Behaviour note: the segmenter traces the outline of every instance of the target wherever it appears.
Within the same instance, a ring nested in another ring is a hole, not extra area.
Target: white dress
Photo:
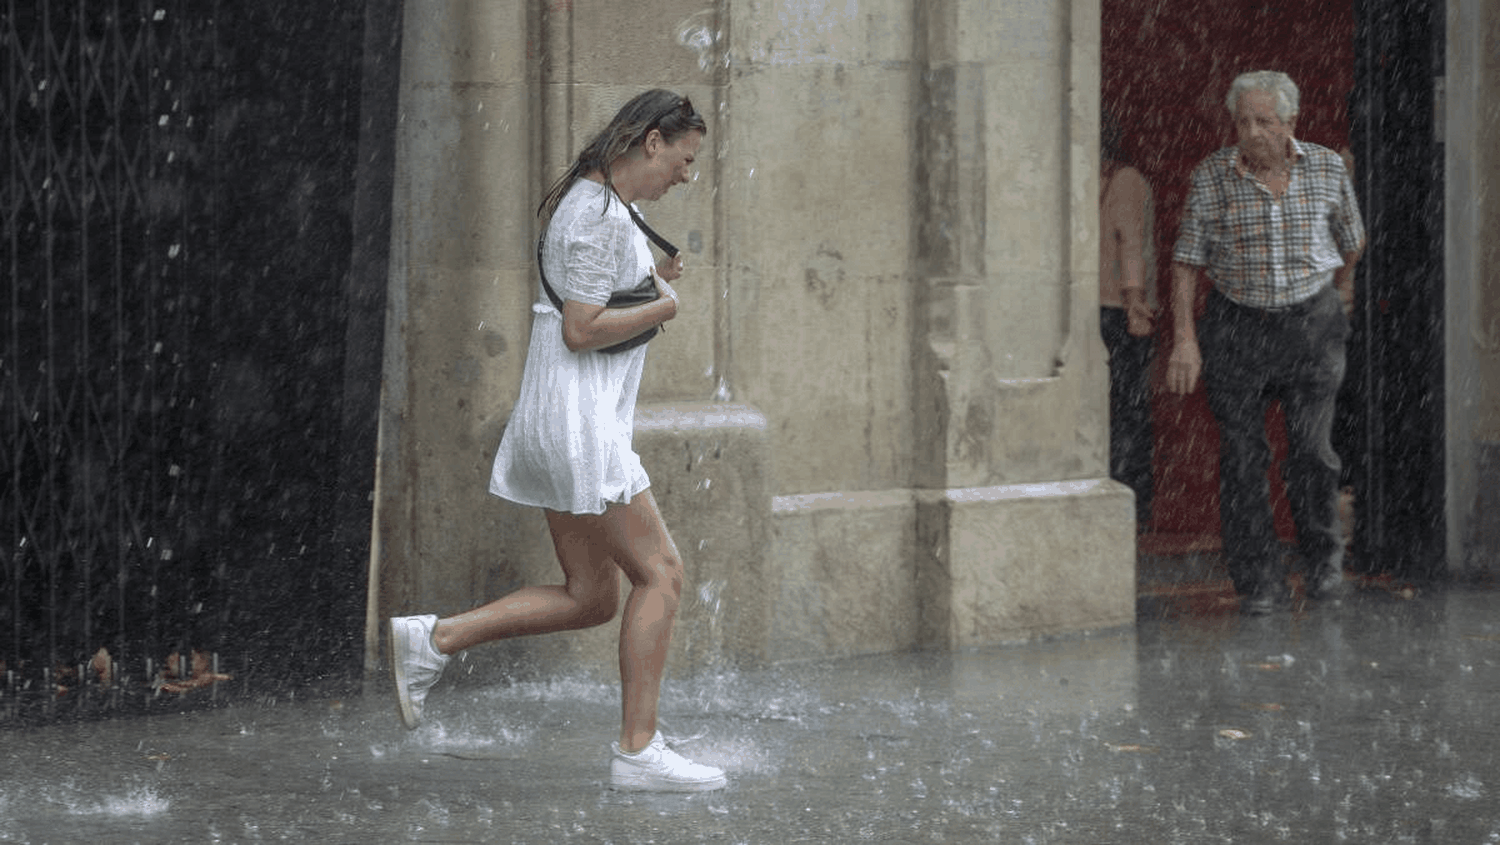
[[[609,503],[626,503],[651,484],[632,446],[633,417],[648,344],[617,354],[568,350],[562,339],[562,316],[543,292],[533,307],[533,326],[519,395],[493,463],[489,492],[519,504],[581,514],[602,514]],[[613,291],[633,288],[652,270],[652,256],[645,237],[632,221],[621,200],[599,183],[580,178],[568,191],[549,223],[541,256],[548,281],[561,299],[604,305]]]

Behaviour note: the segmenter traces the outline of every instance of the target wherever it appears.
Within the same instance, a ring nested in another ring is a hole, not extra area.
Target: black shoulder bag
[[[605,307],[610,308],[627,308],[655,301],[661,295],[652,276],[648,274],[642,282],[632,289],[612,293]],[[670,257],[676,257],[681,251],[648,226],[627,202],[625,206],[633,221],[652,242]],[[658,324],[622,342],[595,350],[607,354],[616,354],[627,351],[650,341],[661,330]],[[545,230],[537,243],[537,261],[544,290],[559,313],[563,313],[564,303],[547,280],[543,266],[542,256]]]

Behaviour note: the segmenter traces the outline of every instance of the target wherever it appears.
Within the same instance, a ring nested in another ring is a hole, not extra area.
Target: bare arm
[[[1143,257],[1145,253],[1145,214],[1147,186],[1143,178],[1131,171],[1133,177],[1120,187],[1125,188],[1119,228],[1122,274],[1122,295],[1127,316],[1127,329],[1132,336],[1142,337],[1149,335],[1154,327],[1154,314],[1147,301],[1146,285],[1154,282],[1145,278]]]
[[[1155,282],[1145,278],[1144,264],[1146,223],[1145,214],[1150,189],[1139,171],[1127,166],[1118,171],[1110,183],[1102,237],[1116,238],[1118,242],[1121,271],[1121,294],[1127,318],[1127,329],[1131,335],[1139,337],[1149,335],[1154,327],[1154,314],[1147,301],[1146,285]]]
[[[658,275],[657,284],[662,296],[652,302],[627,308],[610,308],[569,299],[564,302],[563,317],[563,340],[568,349],[575,352],[603,348],[625,341],[675,317],[678,309],[677,295],[667,282]]]
[[[1201,269],[1174,261],[1171,266],[1172,284],[1172,306],[1174,331],[1172,347],[1167,366],[1166,381],[1169,390],[1178,394],[1189,394],[1195,387],[1202,371],[1202,361],[1196,334],[1196,326],[1194,320],[1194,303]]]
[[[1112,234],[1116,234],[1119,240],[1122,275],[1122,289],[1126,292],[1137,290],[1144,293],[1144,273],[1143,264],[1145,228],[1144,217],[1147,187],[1143,177],[1132,168],[1126,168],[1116,176],[1111,197]]]

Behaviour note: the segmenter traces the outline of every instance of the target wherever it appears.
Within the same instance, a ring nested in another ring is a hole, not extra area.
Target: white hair
[[[1226,104],[1232,117],[1237,114],[1237,106],[1240,95],[1252,91],[1259,91],[1271,94],[1274,100],[1276,115],[1284,122],[1291,120],[1299,111],[1299,90],[1290,77],[1284,73],[1275,71],[1254,71],[1239,75],[1233,82],[1226,98]]]

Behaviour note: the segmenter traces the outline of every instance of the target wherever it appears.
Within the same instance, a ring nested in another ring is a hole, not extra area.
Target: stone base
[[[909,490],[867,492],[846,492],[775,497],[772,505],[771,592],[775,597],[774,624],[767,634],[767,657],[770,662],[898,651],[912,648],[917,642],[918,603],[916,594],[915,499]]]
[[[760,665],[764,659],[764,640],[771,621],[771,603],[765,587],[770,525],[767,478],[769,459],[765,417],[751,406],[725,403],[643,406],[637,409],[635,447],[652,478],[652,490],[685,563],[686,580],[667,669],[672,676],[692,676],[707,671]]]
[[[1059,633],[1104,629],[1134,623],[1136,600],[1134,495],[1124,486],[1107,478],[923,492],[918,500],[919,588],[922,595],[921,644],[928,647],[965,648]]]
[[[960,648],[1128,625],[1136,618],[1135,530],[1132,492],[1121,484],[1105,479],[937,491],[857,492],[778,497],[773,500],[772,552],[769,556],[775,601],[773,629],[766,636],[769,661],[888,652],[920,647]]]

